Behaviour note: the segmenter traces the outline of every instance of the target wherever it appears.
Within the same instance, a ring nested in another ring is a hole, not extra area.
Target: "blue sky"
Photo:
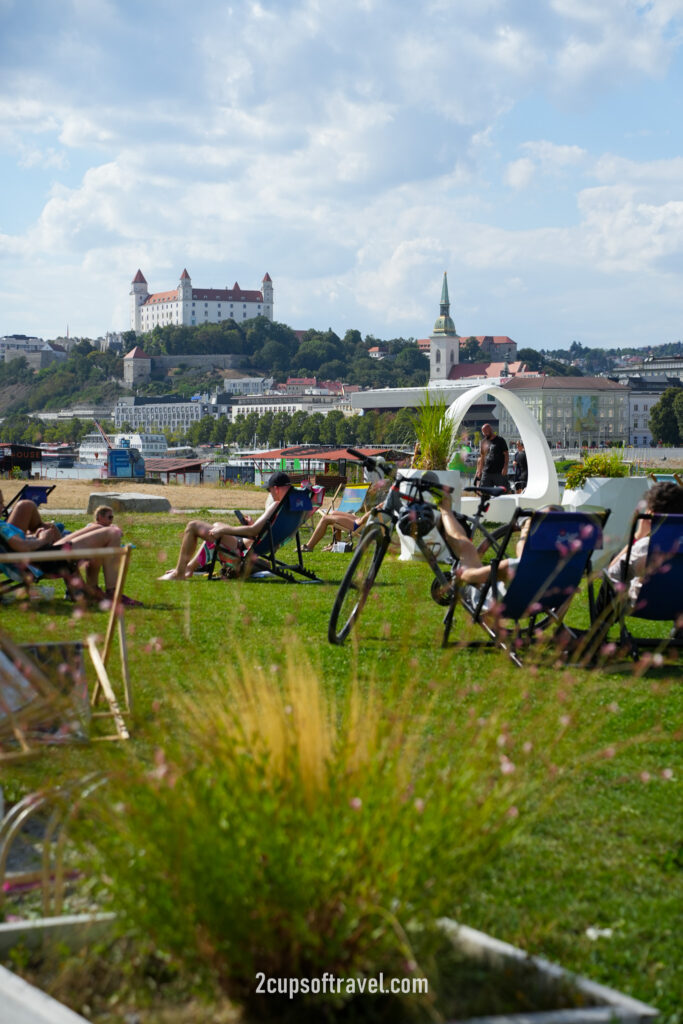
[[[655,344],[683,339],[683,0],[422,0],[360,0],[166,1],[154,0],[0,0],[0,334],[19,332],[52,338],[64,333],[93,337],[129,326],[129,282],[140,266],[153,292],[172,289],[186,266],[196,287],[259,287],[266,270],[274,281],[276,318],[296,328],[353,329],[382,338],[427,336],[438,312],[442,272],[448,270],[452,315],[459,334],[508,334],[524,347],[565,348],[575,339],[591,346]]]

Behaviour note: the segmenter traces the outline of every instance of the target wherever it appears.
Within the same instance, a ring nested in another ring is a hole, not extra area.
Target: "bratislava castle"
[[[194,288],[187,270],[183,270],[177,289],[165,292],[150,293],[143,273],[139,268],[132,282],[130,294],[131,328],[137,332],[146,332],[158,325],[200,325],[206,323],[217,323],[231,319],[238,322],[261,316],[273,320],[273,285],[270,276],[267,272],[262,281],[262,290],[243,290],[236,282],[232,288],[218,289]]]

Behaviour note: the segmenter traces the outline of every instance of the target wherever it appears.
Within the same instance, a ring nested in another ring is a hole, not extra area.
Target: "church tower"
[[[430,380],[447,380],[452,367],[459,363],[459,339],[456,332],[454,323],[450,316],[450,306],[447,281],[447,273],[444,272],[439,314],[430,337]]]
[[[139,268],[132,282],[130,297],[131,328],[137,332],[141,332],[141,321],[140,306],[145,302],[148,297],[148,285],[140,269]]]

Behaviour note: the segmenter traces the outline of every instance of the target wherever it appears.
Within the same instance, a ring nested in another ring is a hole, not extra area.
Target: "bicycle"
[[[414,536],[418,548],[429,565],[434,577],[430,592],[432,597],[440,606],[450,605],[457,583],[455,573],[459,560],[437,520],[435,506],[424,500],[425,494],[443,492],[445,488],[435,480],[396,476],[395,468],[380,457],[376,460],[349,447],[348,452],[360,461],[369,472],[378,472],[381,478],[394,480],[384,503],[372,510],[372,516],[362,533],[335,598],[328,626],[328,641],[338,645],[343,644],[361,614],[396,530]],[[508,531],[505,526],[489,532],[481,521],[491,497],[498,493],[498,488],[479,488],[482,493],[479,507],[474,517],[456,514],[471,537],[481,535],[481,543],[498,551],[499,538]],[[444,572],[438,563],[434,551],[424,539],[436,526],[450,556],[450,567]]]

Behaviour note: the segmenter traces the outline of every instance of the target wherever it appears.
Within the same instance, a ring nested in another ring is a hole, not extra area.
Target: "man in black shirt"
[[[496,433],[488,422],[482,428],[483,438],[480,457],[477,468],[477,475],[481,486],[491,487],[500,486],[509,489],[507,474],[509,455],[508,446],[504,439]]]

